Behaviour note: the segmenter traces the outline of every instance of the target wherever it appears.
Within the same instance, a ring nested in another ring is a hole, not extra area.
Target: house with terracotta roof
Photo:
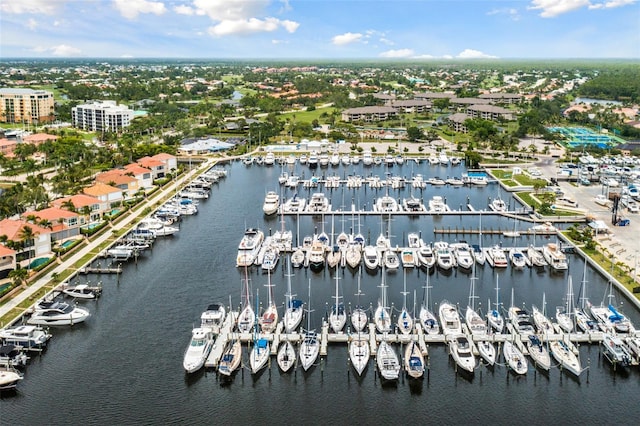
[[[50,223],[51,241],[58,241],[70,238],[80,234],[80,227],[86,224],[86,217],[72,211],[56,207],[51,207],[42,210],[34,211],[28,211],[22,214],[22,218],[26,220],[31,217],[36,217],[40,221],[47,221]]]
[[[96,182],[95,184],[89,187],[83,189],[83,193],[94,197],[98,199],[102,203],[106,203],[110,209],[117,207],[121,205],[124,199],[122,190],[116,187],[100,182]]]
[[[84,194],[76,194],[76,195],[60,198],[51,202],[51,206],[59,208],[66,208],[69,202],[73,204],[73,210],[86,217],[85,218],[85,222],[90,223],[94,223],[99,221],[104,213],[110,212],[111,208],[108,203],[102,201],[96,197]],[[87,208],[89,212],[89,215],[84,214]]]
[[[6,157],[13,157],[15,148],[16,147],[18,142],[14,139],[11,139],[3,138],[1,139],[0,140],[0,153],[4,155]]]
[[[6,278],[11,271],[16,269],[16,251],[4,246],[5,245],[0,244],[0,279]]]
[[[45,133],[38,133],[34,134],[31,134],[23,137],[23,142],[33,144],[38,146],[45,142],[50,141],[56,141],[58,138],[58,136]]]
[[[138,184],[139,188],[145,189],[149,189],[153,187],[153,177],[150,169],[143,167],[136,163],[132,163],[123,167],[127,175],[132,174],[138,180]]]
[[[5,241],[13,241],[16,245],[16,262],[27,264],[29,261],[39,257],[43,257],[51,255],[51,231],[38,225],[30,223],[24,220],[4,219],[0,221],[0,236]],[[23,241],[23,231],[26,227],[30,228],[35,238],[29,240]],[[2,244],[6,247],[8,244],[5,242]]]
[[[140,188],[138,180],[130,173],[122,169],[116,169],[101,173],[95,176],[95,182],[103,183],[121,189],[124,200],[133,198]]]
[[[165,163],[157,159],[148,156],[138,159],[137,162],[138,164],[143,167],[150,170],[152,175],[152,179],[157,179],[164,178],[168,170],[166,167]]]
[[[159,161],[163,162],[165,165],[165,171],[171,173],[172,170],[177,170],[177,157],[173,155],[166,153],[160,153],[150,157],[152,158]]]

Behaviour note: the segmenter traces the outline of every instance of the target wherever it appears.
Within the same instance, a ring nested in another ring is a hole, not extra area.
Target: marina
[[[400,254],[409,247],[408,234],[415,233],[429,246],[442,239],[454,245],[462,238],[486,251],[497,245],[505,252],[510,248],[542,247],[559,241],[553,233],[526,232],[532,224],[523,221],[518,239],[506,239],[499,230],[513,229],[513,218],[489,211],[486,200],[499,194],[494,184],[468,188],[456,186],[433,188],[420,195],[425,202],[438,190],[451,205],[472,204],[479,210],[438,215],[362,214],[358,208],[324,214],[264,215],[262,205],[267,188],[272,188],[279,175],[278,167],[250,167],[238,162],[228,165],[228,178],[212,189],[209,199],[200,201],[198,217],[183,217],[178,230],[171,238],[155,238],[152,251],[126,261],[116,258],[87,266],[95,271],[113,269],[121,272],[99,276],[104,295],[97,301],[83,302],[92,315],[83,323],[55,330],[46,352],[28,365],[28,373],[18,386],[21,397],[3,400],[3,415],[26,415],[25,421],[33,421],[65,400],[82,397],[100,409],[86,415],[89,422],[167,420],[200,423],[193,413],[214,409],[226,418],[249,422],[255,414],[237,408],[244,403],[260,414],[271,412],[270,406],[258,403],[267,392],[299,393],[287,399],[289,410],[307,410],[310,415],[324,409],[319,405],[347,406],[345,400],[354,390],[364,398],[354,409],[364,421],[392,421],[392,413],[377,413],[375,407],[387,400],[397,404],[412,400],[418,407],[423,398],[445,411],[457,397],[475,401],[467,409],[447,414],[448,422],[470,421],[477,409],[506,421],[515,421],[530,410],[531,392],[562,393],[556,400],[548,400],[543,419],[559,415],[568,402],[595,420],[607,418],[586,401],[612,389],[638,391],[638,365],[615,366],[603,357],[601,331],[565,333],[556,325],[540,338],[546,345],[575,348],[581,365],[579,374],[566,372],[557,349],[550,370],[538,368],[530,357],[526,374],[517,375],[507,368],[502,349],[507,340],[528,357],[528,339],[508,325],[502,333],[491,333],[480,339],[461,323],[461,330],[477,363],[471,377],[456,368],[449,351],[447,334],[428,334],[419,323],[407,335],[397,329],[397,319],[404,304],[415,319],[427,277],[434,313],[445,299],[460,310],[467,302],[471,272],[461,268],[415,267],[393,272],[379,268],[370,271],[365,265],[288,269],[288,254],[296,250],[305,237],[326,233],[331,248],[341,230],[349,235],[361,233],[366,243],[375,245],[379,234],[387,235],[391,244],[387,249]],[[547,308],[563,304],[569,274],[578,282],[582,279],[584,261],[576,254],[566,253],[568,269],[562,272],[547,268],[493,268],[488,264],[476,268],[476,308],[484,319],[488,311],[487,299],[496,297],[496,277],[500,277],[500,309],[506,316],[509,293],[514,290],[516,306],[529,308],[546,294]],[[246,281],[256,314],[267,307],[272,284],[274,302],[282,316],[290,293],[305,303],[305,317],[298,329],[286,330],[281,320],[271,333],[234,330],[241,304],[241,288]],[[261,230],[266,238],[283,229],[292,231],[293,243],[270,273],[253,263],[237,266],[239,243],[248,229]],[[202,369],[187,375],[181,365],[193,328],[199,327],[202,310],[215,301],[226,307],[226,314]],[[286,374],[279,371],[276,360],[282,342],[291,342],[297,355],[309,329],[317,330],[318,356],[305,371],[298,356]],[[353,199],[353,206],[368,204],[387,190],[336,188],[325,192],[332,207]],[[403,361],[409,342],[415,342],[425,361],[424,380],[409,380]],[[374,311],[380,296],[381,280],[385,285],[392,328],[386,333],[376,332]],[[347,344],[365,340],[372,357],[360,375],[351,365]],[[589,298],[597,303],[609,290],[605,278],[588,268]],[[219,371],[231,343],[241,342],[241,362],[232,376]],[[398,378],[390,380],[379,372],[397,368],[391,359],[379,369],[376,357],[382,342],[398,356]],[[339,293],[348,321],[342,332],[332,332],[328,319]],[[268,351],[264,363],[256,374],[250,374],[250,352],[257,342]],[[479,341],[494,343],[499,359],[493,367],[480,360]],[[355,331],[349,319],[356,305],[362,306],[369,320],[362,332]],[[635,324],[640,324],[637,310],[614,290],[615,301],[625,301],[622,311]],[[52,383],[67,383],[71,378],[82,381],[82,391],[66,387],[52,393]],[[244,215],[242,220],[226,220],[230,209]],[[514,397],[505,411],[502,395],[508,390]],[[514,200],[504,197],[514,213],[521,208]],[[624,423],[636,414],[633,407],[619,420]],[[71,418],[80,418],[80,407],[70,407]],[[145,345],[138,345],[140,330],[145,330]],[[245,188],[242,196],[231,194],[231,188]],[[188,398],[191,410],[176,408]],[[428,179],[430,165],[425,163],[421,173]],[[481,392],[487,383],[496,391],[488,394]],[[450,233],[437,231],[458,228],[467,232]],[[283,190],[282,199],[293,197],[291,190]],[[130,356],[121,358],[122,347],[128,347]],[[86,282],[96,282],[93,272],[87,274]],[[114,364],[123,373],[113,378]],[[483,208],[481,236],[478,211]],[[315,190],[298,193],[308,199]],[[154,354],[153,369],[148,365],[149,355]],[[402,170],[417,166],[405,162]],[[335,390],[331,396],[325,392],[328,386]],[[404,198],[399,188],[393,197]],[[286,421],[276,413],[273,421]],[[39,407],[24,411],[36,401]],[[108,384],[96,379],[110,377]],[[417,410],[427,416],[426,406]],[[323,404],[309,404],[311,399]]]

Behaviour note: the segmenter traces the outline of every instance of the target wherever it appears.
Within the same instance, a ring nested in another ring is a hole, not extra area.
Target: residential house
[[[123,167],[127,174],[132,173],[134,177],[138,180],[138,186],[142,189],[149,189],[153,187],[153,176],[151,170],[147,168],[143,167],[136,163],[132,163]]]
[[[175,170],[177,170],[177,157],[173,155],[166,153],[158,153],[150,158],[160,161],[164,163],[166,172],[171,173]]]
[[[165,163],[161,161],[151,157],[146,156],[137,160],[137,163],[141,166],[151,171],[152,179],[153,180],[157,179],[164,178],[168,170],[165,165]]]
[[[68,202],[72,203],[74,207],[73,210],[74,210],[84,217],[85,223],[89,224],[97,222],[101,219],[103,214],[109,212],[111,209],[107,202],[103,202],[96,197],[84,194],[77,194],[72,196],[60,198],[55,200],[51,203],[53,207],[61,208],[65,208]],[[85,213],[88,208],[88,215]]]
[[[51,207],[42,210],[34,211],[27,211],[21,215],[24,220],[33,216],[37,218],[39,222],[42,221],[48,221],[50,224],[49,228],[51,236],[51,241],[61,241],[76,236],[80,234],[80,227],[86,224],[86,218],[78,213],[68,210],[56,207]]]
[[[11,139],[4,138],[0,139],[0,153],[6,157],[13,157],[15,148],[16,147],[18,142],[14,139]]]
[[[124,199],[122,190],[116,187],[100,182],[96,182],[95,184],[89,187],[83,189],[83,193],[94,197],[98,199],[102,203],[106,203],[110,209],[112,209],[121,205]]]
[[[122,195],[125,200],[134,198],[140,188],[138,180],[128,172],[122,169],[115,169],[106,172],[100,173],[95,177],[95,181],[116,187],[122,191]]]
[[[11,271],[16,269],[16,251],[4,246],[5,245],[0,244],[0,279],[8,278],[7,277]]]
[[[26,267],[30,260],[40,257],[48,256],[52,253],[51,248],[51,230],[23,220],[4,219],[0,221],[0,236],[6,236],[6,240],[15,242],[20,245],[16,249],[16,262],[21,263]],[[29,227],[35,238],[29,240],[23,241],[24,231],[25,227]]]

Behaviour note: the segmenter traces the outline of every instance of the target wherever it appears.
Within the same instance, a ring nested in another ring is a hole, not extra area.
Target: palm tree
[[[61,207],[68,210],[72,212],[76,212],[76,208],[72,200],[69,199],[69,200],[64,201],[61,205]]]
[[[27,268],[30,268],[31,251],[30,247],[36,244],[33,244],[33,240],[34,240],[37,234],[31,227],[25,225],[20,231],[19,234],[20,240],[24,248],[29,247],[28,251],[28,264]],[[31,242],[31,244],[28,243]]]
[[[20,268],[8,272],[10,273],[8,274],[9,278],[11,278],[15,286],[21,286],[25,284],[26,284],[28,277],[28,271],[24,269]]]

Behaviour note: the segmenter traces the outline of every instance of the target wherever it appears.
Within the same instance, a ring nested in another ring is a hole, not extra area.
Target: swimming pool
[[[41,258],[37,258],[32,261],[29,266],[30,269],[36,268],[46,263],[51,258],[47,257],[39,257]]]
[[[67,248],[68,248],[74,244],[76,240],[67,240],[61,244],[61,247],[66,249]]]

